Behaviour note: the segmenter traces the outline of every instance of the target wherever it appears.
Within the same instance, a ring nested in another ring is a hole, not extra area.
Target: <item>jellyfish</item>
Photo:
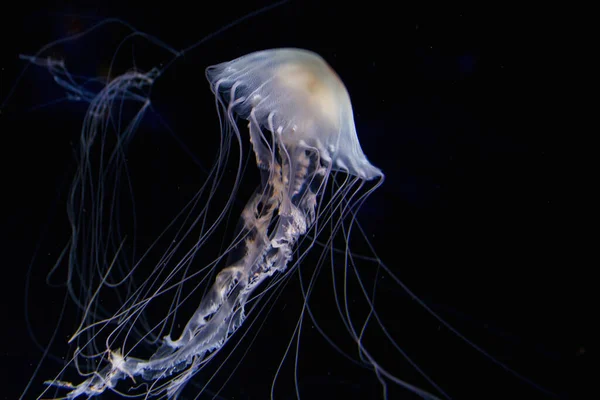
[[[400,281],[377,256],[369,241],[371,271],[378,278],[369,289],[355,263],[360,257],[350,247],[352,232],[365,236],[357,219],[361,206],[384,181],[384,173],[369,161],[361,146],[354,121],[351,97],[340,77],[320,55],[306,49],[280,48],[258,51],[206,68],[205,75],[213,96],[219,124],[217,150],[201,187],[148,246],[140,249],[122,220],[141,225],[134,212],[130,154],[139,126],[156,111],[150,94],[172,61],[145,70],[136,67],[117,73],[114,59],[108,65],[105,80],[70,72],[65,61],[46,53],[61,43],[55,42],[33,56],[21,56],[26,61],[49,71],[57,84],[66,91],[66,99],[86,105],[79,142],[75,145],[77,167],[66,204],[72,234],[56,265],[67,264],[67,294],[80,313],[80,320],[68,340],[75,350],[63,369],[54,378],[45,378],[47,386],[40,398],[56,397],[74,399],[118,393],[121,397],[178,398],[189,385],[195,385],[198,395],[208,391],[211,381],[240,343],[260,321],[283,290],[291,275],[331,264],[331,273],[343,276],[342,296],[334,292],[335,306],[359,355],[351,361],[373,373],[381,386],[381,398],[387,398],[390,383],[422,399],[451,398],[398,344],[375,306],[379,275],[386,275],[396,289],[407,294],[439,323],[499,366],[513,372],[451,326]],[[410,383],[372,353],[366,338],[372,326],[378,327],[378,339],[416,372],[428,389]],[[349,273],[356,274],[358,293],[367,308],[365,316],[355,317],[346,290]],[[118,46],[137,37],[163,48],[172,60],[179,60],[192,49],[179,51],[146,34],[132,30]],[[315,321],[308,303],[317,272],[302,291],[304,301],[296,333],[306,316]],[[232,215],[243,183],[256,187],[241,207],[240,215]],[[132,28],[120,21],[104,21],[85,33],[113,24]],[[205,125],[194,127],[195,134],[204,137],[212,135]],[[319,331],[338,352],[347,355],[325,331]],[[239,220],[234,231],[222,228],[235,219]],[[332,259],[341,259],[344,268],[337,272]],[[310,253],[317,253],[316,263],[307,262]],[[254,178],[246,173],[250,168],[259,172]],[[250,154],[251,162],[244,163],[244,153]],[[67,40],[80,40],[82,33]]]
[[[165,394],[170,398],[176,396],[187,382],[215,352],[224,347],[246,319],[246,304],[263,282],[276,274],[285,274],[295,251],[296,244],[317,222],[328,208],[337,208],[356,195],[356,187],[369,180],[383,181],[383,173],[369,162],[361,148],[354,125],[350,97],[341,80],[321,57],[307,50],[283,48],[256,52],[206,69],[206,74],[220,111],[223,134],[232,134],[241,142],[237,118],[247,120],[247,130],[258,167],[262,175],[262,183],[243,209],[240,222],[241,228],[231,249],[240,255],[222,267],[178,338],[166,335],[154,354],[148,359],[137,358],[110,347],[106,349],[106,365],[81,383],[53,381],[49,384],[69,389],[66,397],[93,396],[116,387],[118,382],[126,379],[154,381],[177,375],[166,384],[150,388],[149,395]],[[348,174],[349,178],[336,192],[331,204],[322,204],[322,194],[332,173],[337,171]],[[113,318],[124,320],[135,317],[137,308],[143,308],[145,301],[138,300]],[[93,114],[102,116],[106,102],[111,99],[110,93],[94,105]],[[115,79],[106,89],[107,93],[122,90],[120,79]]]

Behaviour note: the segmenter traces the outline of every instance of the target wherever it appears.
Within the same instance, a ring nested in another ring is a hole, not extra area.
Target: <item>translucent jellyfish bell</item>
[[[216,95],[229,96],[234,102],[232,111],[246,119],[254,118],[261,127],[279,135],[281,141],[286,145],[299,143],[318,149],[321,157],[334,170],[343,171],[367,180],[382,176],[382,172],[370,163],[366,157],[359,143],[354,122],[351,102],[346,88],[334,70],[318,55],[310,51],[290,48],[283,48],[256,52],[207,68],[207,76]]]

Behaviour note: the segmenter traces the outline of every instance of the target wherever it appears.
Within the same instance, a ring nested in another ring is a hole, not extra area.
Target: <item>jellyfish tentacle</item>
[[[208,355],[219,350],[243,323],[246,317],[245,306],[250,296],[260,284],[275,273],[285,271],[294,251],[295,244],[315,220],[316,199],[320,191],[320,184],[316,189],[310,184],[325,172],[317,151],[305,146],[287,146],[275,140],[278,153],[267,157],[265,144],[252,141],[257,160],[268,164],[269,176],[265,185],[250,198],[242,213],[243,232],[245,250],[241,259],[222,269],[217,275],[211,288],[203,298],[178,339],[174,340],[166,335],[162,344],[148,360],[132,357],[108,350],[108,364],[79,385],[60,381],[49,382],[50,385],[72,390],[65,397],[72,399],[82,395],[95,396],[115,387],[119,381],[140,376],[145,381],[154,381],[181,373],[156,391],[166,391],[168,397],[175,397],[185,384],[204,363]],[[250,123],[250,129],[254,135],[260,134],[254,129]]]

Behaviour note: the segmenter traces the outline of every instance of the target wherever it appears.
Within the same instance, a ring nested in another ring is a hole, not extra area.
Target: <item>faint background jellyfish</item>
[[[206,16],[162,9],[158,16],[146,7],[116,8],[105,13],[121,15],[140,31],[117,21],[107,21],[95,30],[36,52],[41,38],[77,36],[97,21],[68,15],[32,19],[39,34],[32,43],[15,42],[14,52],[32,65],[2,110],[3,121],[17,121],[6,141],[37,173],[8,176],[4,184],[14,189],[16,200],[7,224],[13,238],[27,238],[14,263],[22,265],[22,254],[36,254],[25,279],[28,292],[10,296],[26,299],[27,319],[8,343],[19,343],[8,378],[22,381],[23,370],[32,379],[24,398],[82,393],[81,399],[104,388],[103,398],[147,394],[180,394],[181,398],[423,398],[511,398],[517,393],[528,398],[553,398],[544,386],[561,395],[569,393],[565,359],[574,364],[586,353],[582,344],[571,357],[542,326],[551,323],[553,334],[562,335],[550,286],[535,286],[541,249],[527,240],[535,225],[537,236],[548,235],[536,213],[537,192],[527,184],[536,174],[521,150],[531,145],[526,136],[513,134],[517,101],[503,102],[514,87],[500,74],[503,61],[479,48],[476,37],[485,37],[485,24],[451,11],[456,26],[432,13],[390,13],[367,8],[341,19],[334,6],[290,3],[255,15],[232,27],[227,23],[262,7],[255,4]],[[334,106],[346,100],[344,85],[352,97],[358,141],[344,150],[366,153],[386,174],[386,183],[370,193],[379,170],[339,157],[339,130],[321,129],[324,121],[334,127],[347,120]],[[298,68],[298,62],[276,64],[255,50],[290,47],[310,48],[323,57],[303,53],[315,68]],[[251,251],[262,246],[261,229],[278,237],[264,257],[261,271],[246,272]],[[252,292],[237,293],[280,266],[292,241],[298,242],[286,267],[263,280]],[[181,53],[181,48],[222,27],[229,27],[195,50]],[[294,123],[263,106],[283,104],[305,124]],[[42,199],[55,198],[53,220],[46,222]],[[250,55],[208,71],[209,87],[202,73],[205,66]],[[296,237],[311,216],[308,201],[316,193],[313,224]],[[553,313],[546,316],[528,294],[533,291]],[[288,88],[275,99],[261,92],[272,86]],[[319,72],[329,65],[340,75],[344,84]],[[41,224],[47,234],[33,245],[31,235]],[[57,179],[49,171],[71,167],[71,175]],[[5,314],[18,322],[23,311],[10,306]],[[503,368],[504,364],[524,374],[521,378]],[[294,93],[312,101],[298,105]],[[15,171],[23,165],[17,162],[2,169]],[[394,54],[382,38],[394,39]],[[103,385],[116,382],[115,393]],[[519,192],[519,202],[508,194]]]

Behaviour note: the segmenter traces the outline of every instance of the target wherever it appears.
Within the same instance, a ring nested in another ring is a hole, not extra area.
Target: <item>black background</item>
[[[582,398],[586,391],[585,367],[588,357],[588,283],[578,275],[579,259],[567,251],[557,212],[545,133],[533,116],[539,97],[531,83],[537,71],[531,66],[535,44],[529,40],[534,23],[524,10],[506,7],[480,9],[450,5],[423,4],[420,8],[374,1],[364,3],[295,1],[265,12],[217,35],[172,67],[152,93],[153,104],[200,161],[204,135],[215,134],[216,117],[203,71],[206,66],[261,49],[287,46],[308,48],[322,55],[337,71],[351,93],[359,139],[368,158],[386,174],[386,182],[367,201],[359,217],[380,256],[406,284],[444,318],[456,325],[467,337],[516,370],[564,398]],[[116,17],[181,49],[236,19],[269,3],[256,1],[214,4],[163,2],[56,2],[51,5],[17,4],[9,13],[3,8],[0,100],[5,101],[1,114],[3,299],[2,397],[10,399],[20,396],[42,355],[30,337],[31,331],[46,344],[61,307],[62,291],[44,288],[44,277],[66,237],[67,227],[46,229],[49,221],[64,221],[64,196],[73,162],[72,143],[76,141],[85,107],[77,103],[60,103],[31,110],[64,94],[43,68],[31,68],[10,93],[25,63],[17,59],[20,53],[31,54],[48,42],[81,30],[106,17]],[[398,316],[393,323],[411,330],[401,344],[453,398],[549,398],[485,359],[451,334],[437,339],[437,323],[425,314],[403,309],[404,302],[388,304]],[[351,367],[316,336],[302,345],[307,367],[299,381],[304,398],[379,398],[379,388],[373,373]],[[270,335],[279,345],[261,342],[221,395],[231,399],[267,398],[269,385],[290,331]],[[195,172],[179,148],[164,144],[164,128],[150,116],[140,128],[147,136],[139,146],[153,150],[151,180],[193,185]],[[59,53],[84,75],[100,74],[119,32],[109,29]],[[184,200],[171,199],[160,186],[151,192],[148,207],[175,206]],[[33,381],[34,389],[25,396],[34,399],[42,381],[57,372],[57,366],[48,360]],[[134,58],[149,65],[163,54],[154,47],[138,47]],[[293,328],[296,314],[285,314],[282,307],[300,296],[296,287],[275,311]],[[286,376],[275,398],[294,398],[291,375]],[[30,286],[26,289],[26,273],[35,253]],[[393,390],[389,398],[411,398],[407,392]],[[274,316],[266,328],[272,332],[282,323]],[[176,77],[185,76],[187,84],[174,89]],[[23,303],[29,298],[28,329]]]

